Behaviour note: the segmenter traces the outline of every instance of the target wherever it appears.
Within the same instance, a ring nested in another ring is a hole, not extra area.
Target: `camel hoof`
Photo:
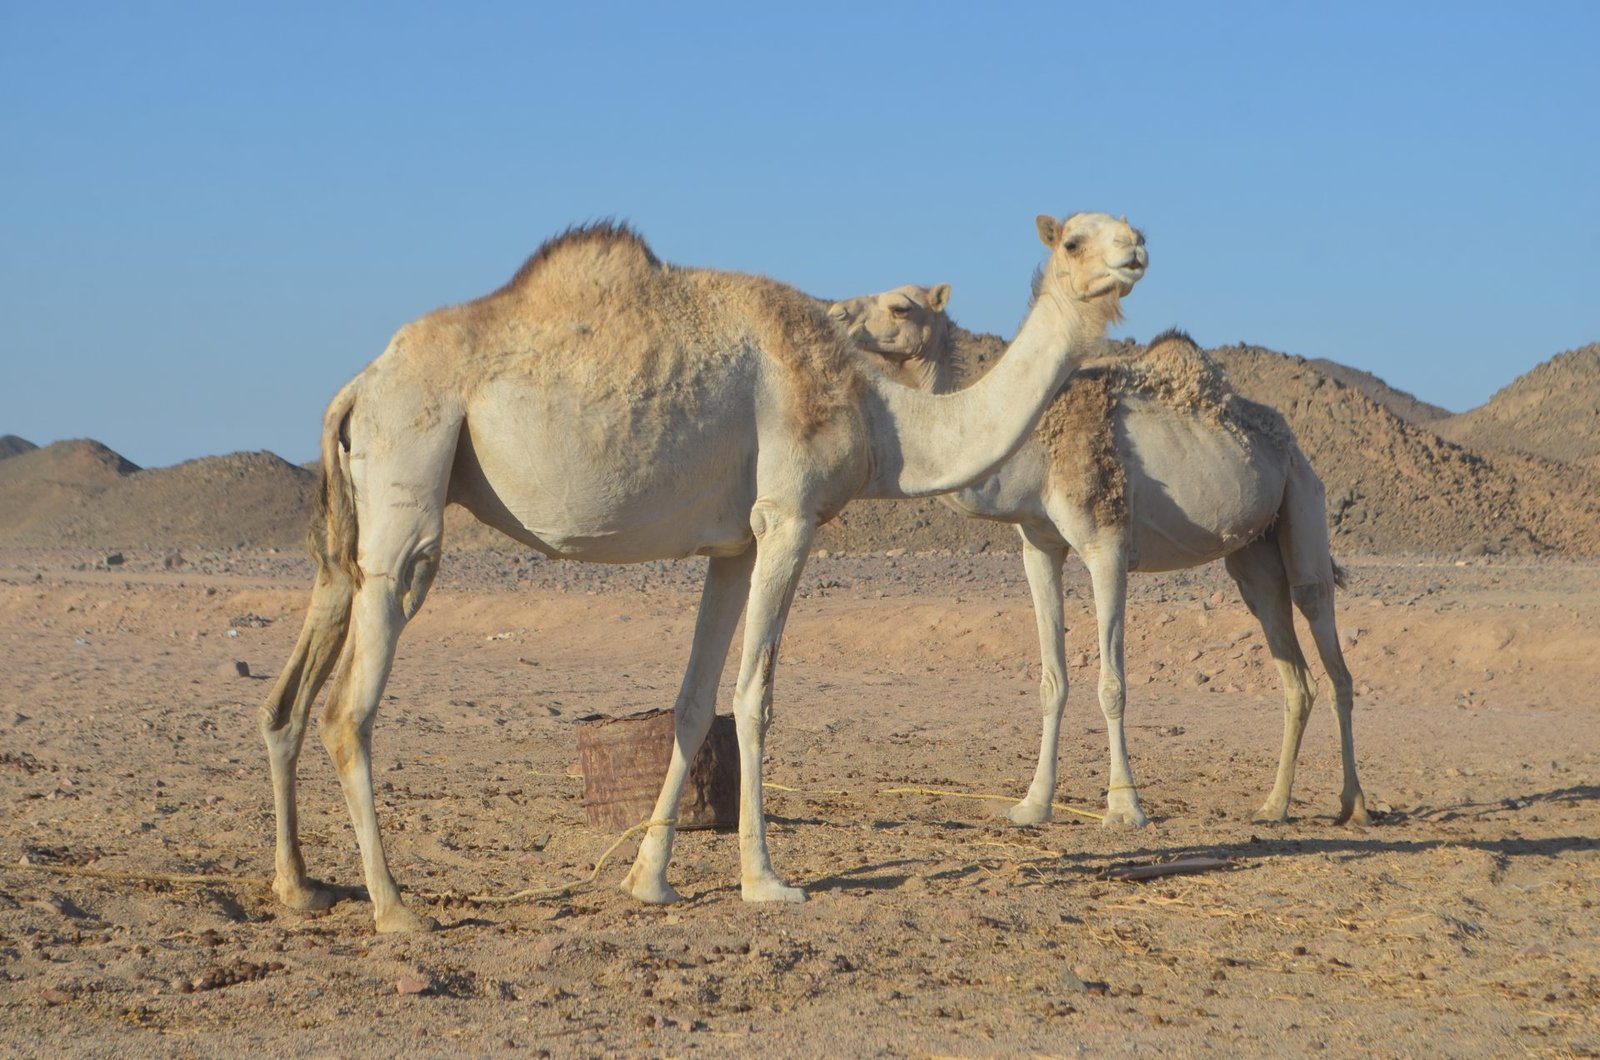
[[[1336,824],[1363,827],[1369,826],[1371,822],[1370,817],[1364,802],[1364,798],[1358,797],[1351,803],[1345,805],[1336,820]]]
[[[1007,812],[1007,817],[1011,824],[1018,826],[1035,826],[1045,824],[1052,820],[1052,808],[1047,804],[1040,806],[1023,800],[1013,807]]]
[[[1261,807],[1252,818],[1253,823],[1264,824],[1285,824],[1289,821],[1289,817],[1286,805],[1279,806],[1269,802]]]
[[[671,904],[681,900],[681,894],[663,879],[649,879],[636,883],[626,877],[620,886],[623,891],[644,904],[659,905]]]
[[[416,914],[403,905],[397,905],[375,915],[375,924],[377,932],[381,934],[394,933],[423,933],[439,930],[439,924],[433,917]]]
[[[746,902],[775,902],[802,903],[808,899],[804,889],[785,885],[776,876],[750,881],[744,881],[741,885],[741,897]]]
[[[272,886],[273,892],[284,905],[292,911],[304,913],[319,913],[327,911],[335,904],[335,895],[331,890],[310,879],[293,880],[280,877],[275,880]]]
[[[1136,806],[1130,809],[1124,808],[1108,809],[1102,821],[1102,828],[1116,828],[1139,829],[1147,827],[1149,823],[1148,818],[1140,808]]]

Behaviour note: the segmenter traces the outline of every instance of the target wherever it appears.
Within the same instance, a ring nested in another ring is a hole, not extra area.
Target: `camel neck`
[[[972,386],[950,393],[928,393],[874,375],[868,408],[874,455],[874,474],[862,496],[887,498],[927,496],[957,490],[991,473],[1026,440],[1057,391],[1103,333],[1105,318],[1098,308],[1045,297],[1039,298],[999,362]]]

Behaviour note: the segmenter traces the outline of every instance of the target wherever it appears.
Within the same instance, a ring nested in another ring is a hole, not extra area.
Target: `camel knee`
[[[1108,719],[1118,720],[1123,717],[1125,710],[1125,684],[1121,675],[1111,674],[1101,676],[1098,689],[1099,699],[1102,711]]]
[[[1065,697],[1067,688],[1065,676],[1057,672],[1052,668],[1046,667],[1041,676],[1039,690],[1042,703],[1047,711],[1053,709],[1053,705]]]
[[[1325,583],[1318,581],[1291,586],[1291,598],[1308,623],[1314,623],[1322,617],[1329,593]]]

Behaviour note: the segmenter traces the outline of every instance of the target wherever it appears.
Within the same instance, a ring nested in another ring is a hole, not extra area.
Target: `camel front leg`
[[[1034,777],[1025,798],[1010,809],[1008,819],[1016,825],[1038,825],[1052,820],[1052,803],[1056,786],[1060,727],[1067,695],[1067,679],[1064,640],[1064,616],[1062,592],[1062,568],[1066,549],[1049,542],[1027,527],[1019,525],[1025,570],[1033,602],[1041,655],[1040,701],[1042,720],[1039,754]]]
[[[805,901],[804,890],[786,885],[773,869],[766,837],[762,781],[765,738],[771,719],[774,674],[784,624],[815,528],[811,520],[758,501],[751,519],[757,542],[735,698],[735,716],[741,765],[739,831],[742,898],[747,901]]]
[[[703,588],[691,652],[675,706],[675,739],[671,760],[651,820],[669,822],[676,820],[691,764],[710,727],[714,714],[716,693],[728,651],[749,587],[756,552],[753,548],[738,556],[711,559]],[[673,824],[660,824],[649,829],[621,888],[641,901],[655,905],[675,901],[681,896],[666,880],[675,833]]]
[[[1107,792],[1107,810],[1103,826],[1143,827],[1149,822],[1139,800],[1127,752],[1124,726],[1125,688],[1124,634],[1128,575],[1126,549],[1119,544],[1095,549],[1093,555],[1085,555],[1095,599],[1100,655],[1099,702],[1107,724],[1110,764]]]

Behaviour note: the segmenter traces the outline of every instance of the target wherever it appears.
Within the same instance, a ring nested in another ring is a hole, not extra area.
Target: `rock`
[[[250,677],[250,670],[248,664],[242,660],[232,660],[221,664],[218,670],[220,675],[226,677]]]
[[[404,996],[414,996],[424,994],[430,990],[432,983],[426,978],[412,976],[414,977],[404,977],[398,980],[395,985],[397,994]]]
[[[120,552],[110,552],[103,559],[104,566],[110,567],[122,565],[125,561],[123,554]]]
[[[162,563],[164,569],[172,570],[183,567],[187,562],[180,552],[172,551],[163,556]]]
[[[1211,676],[1202,671],[1197,671],[1192,672],[1191,679],[1192,683],[1198,686],[1204,685],[1210,682]]]

